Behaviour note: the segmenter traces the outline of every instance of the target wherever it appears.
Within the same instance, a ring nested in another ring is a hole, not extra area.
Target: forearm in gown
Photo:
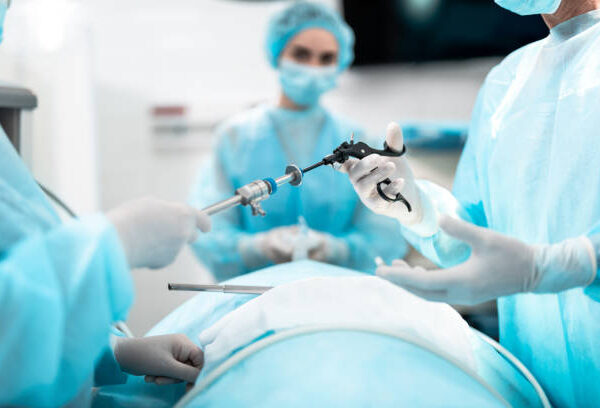
[[[473,122],[469,131],[469,136],[458,165],[454,182],[453,193],[432,182],[421,180],[416,182],[424,198],[423,206],[427,215],[424,217],[436,224],[439,217],[444,214],[467,221],[479,226],[486,227],[488,222],[483,204],[482,191],[485,191],[486,174],[480,174],[477,160],[485,160],[485,156],[481,152],[482,148],[480,139]],[[403,233],[406,239],[422,254],[440,267],[450,267],[464,262],[470,256],[470,247],[462,242],[448,235],[438,227],[435,234],[424,237],[414,232],[408,227],[402,227]],[[483,96],[480,92],[473,113],[473,118],[478,118],[483,105]]]
[[[409,227],[403,226],[402,229],[404,236],[416,250],[440,267],[450,267],[464,262],[470,256],[470,247],[464,243],[450,236],[438,227],[437,231],[434,235],[424,237],[412,231]],[[474,219],[473,215],[464,207],[459,202],[449,191],[434,183],[421,180],[416,183],[429,200],[429,211],[435,211],[435,218],[445,214],[456,218],[460,218],[473,223]]]
[[[22,242],[10,250],[0,262],[0,314],[5,327],[0,333],[0,364],[4,372],[0,405],[39,406],[59,406],[72,399],[93,373],[95,364],[103,351],[107,349],[111,322],[125,319],[133,298],[133,287],[129,269],[117,233],[103,216],[94,216],[66,224]]]

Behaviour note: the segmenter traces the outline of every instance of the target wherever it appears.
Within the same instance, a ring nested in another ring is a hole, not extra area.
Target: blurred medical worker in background
[[[296,2],[272,17],[266,33],[266,49],[269,62],[277,70],[281,87],[281,93],[278,103],[261,105],[228,120],[218,130],[218,142],[212,162],[201,168],[197,184],[192,191],[190,203],[199,209],[228,197],[239,187],[254,180],[282,175],[288,163],[294,163],[302,167],[320,160],[353,134],[359,140],[364,138],[363,132],[352,123],[331,113],[320,105],[319,100],[324,93],[336,87],[338,76],[352,64],[354,37],[352,30],[337,13],[322,5],[308,2]],[[264,218],[252,216],[247,209],[237,208],[214,217],[215,232],[198,239],[192,246],[199,260],[209,267],[219,281],[260,268],[270,264],[288,262],[297,254],[315,260],[344,266],[364,271],[374,271],[374,256],[380,256],[387,260],[404,256],[407,248],[396,227],[369,212],[360,202],[345,177],[329,168],[320,168],[305,179],[301,188],[283,188],[262,205],[267,214]],[[300,215],[306,224],[298,223]]]
[[[198,228],[207,231],[211,225],[207,216],[185,205],[145,199],[130,202],[113,210],[107,216],[96,214],[63,224],[0,126],[0,320],[4,323],[0,335],[0,366],[3,372],[0,388],[0,406],[62,406],[67,403],[79,407],[88,405],[91,395],[92,379],[98,385],[123,382],[127,379],[123,372],[148,376],[147,380],[160,384],[178,381],[194,382],[203,364],[203,352],[183,335],[171,335],[143,338],[113,338],[114,352],[109,345],[111,324],[125,319],[133,301],[134,291],[130,268],[159,268],[170,264],[183,246],[197,236]],[[8,0],[0,0],[0,42],[2,38],[4,18],[10,4]]]
[[[438,185],[414,178],[407,159],[372,156],[344,166],[363,202],[375,212],[393,217],[401,222],[406,237],[418,250],[445,269],[432,271],[411,267],[401,260],[378,269],[377,274],[427,299],[460,304],[471,304],[498,298],[501,342],[529,368],[550,395],[553,405],[561,407],[594,406],[600,401],[600,295],[597,270],[600,253],[600,172],[597,167],[600,151],[600,0],[495,0],[502,6],[520,14],[541,14],[550,30],[549,36],[514,52],[490,72],[480,92],[473,114],[468,140],[459,164],[452,194]],[[401,204],[392,204],[379,198],[375,188],[377,182],[388,177],[394,179],[385,192],[390,195],[401,192],[413,206],[411,213]],[[387,143],[397,149],[402,149],[402,135],[398,126],[393,124],[388,128]]]

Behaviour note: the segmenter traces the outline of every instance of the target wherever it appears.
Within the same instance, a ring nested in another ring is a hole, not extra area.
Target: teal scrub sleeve
[[[133,283],[123,249],[115,230],[105,217],[97,215],[67,223],[42,234],[31,237],[12,248],[0,259],[0,314],[5,327],[0,333],[0,364],[5,374],[2,380],[1,406],[60,406],[75,397],[94,372],[94,368],[108,344],[111,322],[125,319],[133,299]]]
[[[124,334],[113,326],[110,327],[109,346],[104,349],[99,360],[96,363],[94,374],[94,386],[98,387],[102,386],[123,384],[127,382],[128,374],[122,371],[119,364],[116,359],[114,353],[114,345],[118,339],[126,337]]]

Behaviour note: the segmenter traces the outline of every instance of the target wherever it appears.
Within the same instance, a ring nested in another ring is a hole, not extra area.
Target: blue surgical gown
[[[474,111],[467,144],[459,163],[452,196],[441,188],[427,183],[420,183],[442,212],[453,212],[474,223],[530,243],[554,243],[586,234],[599,249],[600,217],[600,172],[597,167],[600,156],[600,9],[574,18],[553,28],[548,37],[514,52],[490,72],[480,92]],[[590,287],[573,289],[555,294],[521,294],[500,298],[498,302],[501,342],[529,368],[541,383],[556,406],[597,406],[600,402],[600,304],[597,300],[598,279]],[[407,231],[406,237],[425,254],[440,265],[448,266],[461,262],[467,255],[460,244],[439,233],[425,240]]]
[[[348,256],[330,261],[339,265],[371,273],[375,269],[374,258],[380,256],[387,261],[405,256],[407,246],[397,226],[389,223],[389,219],[373,214],[362,205],[346,176],[328,167],[321,167],[307,174],[300,187],[283,186],[271,197],[262,203],[267,217],[254,217],[248,208],[238,207],[213,216],[213,231],[200,237],[192,246],[198,258],[221,280],[227,279],[266,266],[268,261],[251,267],[246,265],[240,252],[240,242],[251,239],[254,234],[277,227],[297,224],[299,215],[303,216],[310,228],[331,234],[346,245]],[[218,143],[211,163],[201,168],[197,183],[192,192],[190,203],[200,209],[232,195],[237,188],[254,180],[282,176],[287,165],[294,162],[301,168],[319,161],[354,133],[356,139],[362,139],[362,133],[357,127],[345,120],[333,115],[321,107],[316,107],[306,112],[293,112],[266,105],[261,105],[226,122],[218,129]]]
[[[133,299],[133,285],[125,256],[115,229],[103,216],[96,215],[63,224],[0,128],[0,319],[4,323],[0,335],[0,366],[3,372],[0,389],[0,406],[60,406],[79,396],[90,395],[91,389],[87,388],[94,373],[105,382],[119,382],[124,380],[114,361],[106,358],[110,354],[109,337],[112,322],[124,319]]]

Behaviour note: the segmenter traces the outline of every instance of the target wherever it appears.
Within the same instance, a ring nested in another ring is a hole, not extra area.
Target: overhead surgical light
[[[413,23],[425,23],[433,17],[441,5],[441,0],[396,0],[399,10],[400,8]]]

